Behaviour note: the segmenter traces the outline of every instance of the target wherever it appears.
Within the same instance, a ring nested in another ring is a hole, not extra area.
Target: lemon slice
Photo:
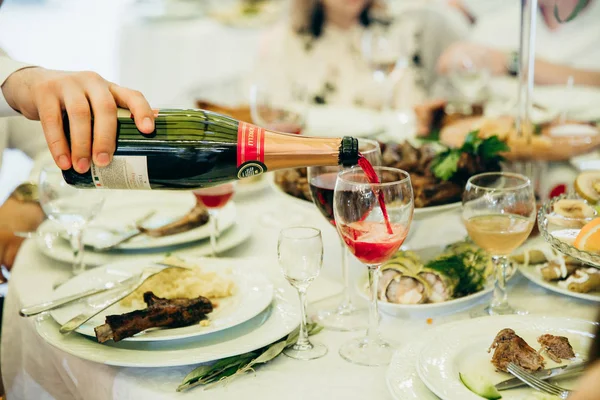
[[[579,195],[587,201],[596,204],[600,199],[600,171],[586,171],[579,174],[576,179],[574,184],[574,188],[578,195]]]

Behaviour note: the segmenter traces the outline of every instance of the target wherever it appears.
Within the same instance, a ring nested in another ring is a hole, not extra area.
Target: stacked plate
[[[536,316],[498,316],[467,320],[439,326],[416,342],[412,342],[399,350],[394,356],[386,375],[386,382],[391,393],[395,399],[408,400],[412,399],[475,400],[482,398],[471,391],[462,383],[459,374],[471,379],[495,384],[513,377],[509,374],[497,372],[491,363],[492,353],[487,352],[499,330],[511,328],[534,348],[539,347],[536,338],[543,334],[550,334],[567,337],[578,359],[585,358],[594,336],[598,324],[587,321],[574,319]],[[534,390],[527,387],[521,387],[500,392],[503,399],[524,399],[535,398]],[[570,378],[560,380],[560,387],[573,388],[576,381]],[[552,368],[558,365],[545,356],[546,368]],[[571,363],[567,361],[561,365]]]
[[[88,266],[95,266],[112,262],[117,254],[121,259],[138,257],[142,254],[164,253],[193,246],[193,254],[199,256],[211,254],[210,240],[210,223],[180,233],[161,237],[152,237],[145,235],[140,235],[107,251],[95,251],[94,249],[115,243],[124,237],[136,232],[134,221],[151,214],[142,224],[146,228],[156,228],[181,218],[195,205],[195,197],[188,192],[152,192],[151,197],[146,193],[129,193],[125,196],[109,196],[103,209],[86,230],[84,236],[84,242],[86,246],[84,261]],[[65,235],[60,233],[54,222],[47,220],[39,228],[36,241],[41,251],[50,258],[69,263],[73,261],[72,249]],[[218,242],[218,250],[222,252],[243,243],[250,235],[250,229],[236,223],[236,206],[231,202],[221,210],[218,221],[219,229],[221,233]]]
[[[221,275],[234,284],[233,295],[218,300],[214,311],[208,314],[210,324],[194,324],[186,327],[166,329],[151,329],[117,342],[110,340],[102,344],[97,342],[94,328],[104,324],[106,315],[121,314],[135,310],[133,306],[119,302],[104,310],[77,329],[77,334],[62,335],[59,331],[59,326],[82,313],[102,308],[106,299],[100,294],[55,310],[35,321],[38,333],[53,346],[78,357],[92,361],[111,365],[135,367],[161,367],[194,364],[211,361],[252,351],[270,344],[286,336],[298,326],[300,319],[295,291],[288,285],[281,285],[276,290],[259,263],[248,259],[196,259],[186,258],[185,263],[197,265],[206,273]],[[71,279],[55,290],[52,297],[54,299],[82,292],[88,289],[102,287],[109,282],[119,282],[140,273],[143,269],[157,265],[147,261],[127,261],[107,265],[90,270]]]

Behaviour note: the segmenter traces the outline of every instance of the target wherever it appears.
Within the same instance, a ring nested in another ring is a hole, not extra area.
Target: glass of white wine
[[[492,302],[484,311],[484,315],[522,314],[527,312],[520,310],[516,310],[508,304],[506,283],[509,272],[509,262],[507,257],[516,249],[526,241],[534,225],[536,217],[536,204],[531,180],[523,175],[505,172],[493,172],[475,175],[468,180],[463,195],[462,217],[468,233],[473,242],[486,251],[491,254],[495,269],[495,284]]]

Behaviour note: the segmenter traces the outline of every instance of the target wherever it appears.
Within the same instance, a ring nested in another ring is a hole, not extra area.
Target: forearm
[[[16,108],[12,99],[12,93],[9,93],[9,86],[7,82],[14,73],[23,69],[31,67],[30,65],[13,60],[1,54],[0,55],[0,117],[14,115],[18,115]]]
[[[557,84],[566,84],[569,77],[573,77],[574,84],[581,85],[596,86],[600,86],[600,71],[585,70],[571,67],[569,66],[556,64],[543,60],[537,59],[535,65],[535,83],[544,85]]]

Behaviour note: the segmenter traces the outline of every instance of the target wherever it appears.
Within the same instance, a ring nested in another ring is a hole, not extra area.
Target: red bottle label
[[[237,161],[238,175],[240,179],[262,174],[267,171],[264,162],[264,137],[265,129],[245,122],[239,122],[238,131]]]

